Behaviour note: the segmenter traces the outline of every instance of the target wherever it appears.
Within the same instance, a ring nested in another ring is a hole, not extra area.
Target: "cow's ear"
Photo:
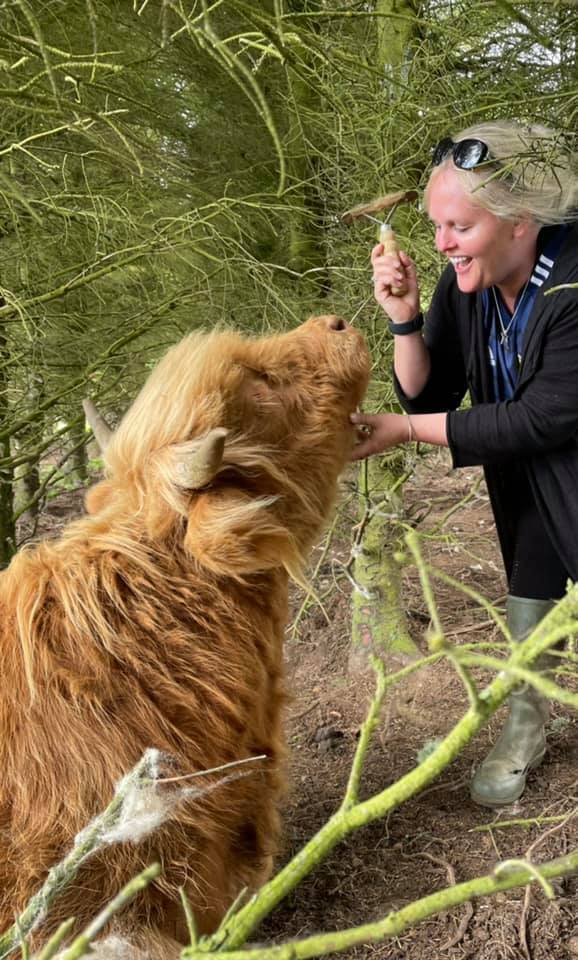
[[[228,431],[223,428],[215,428],[208,433],[195,447],[192,452],[188,450],[181,456],[177,456],[178,446],[172,448],[176,455],[175,473],[178,485],[186,489],[193,490],[199,489],[213,481],[222,464],[225,442]]]
[[[147,531],[153,539],[164,538],[173,528],[178,516],[186,516],[191,492],[200,489],[214,480],[221,466],[227,430],[216,427],[203,438],[163,447],[150,456],[147,465],[145,502],[144,507]]]
[[[296,542],[287,529],[279,521],[275,513],[276,497],[252,498],[234,487],[200,493],[191,503],[185,537],[185,547],[200,564],[217,574],[241,578],[245,576],[283,566],[294,579],[301,580],[301,558]]]

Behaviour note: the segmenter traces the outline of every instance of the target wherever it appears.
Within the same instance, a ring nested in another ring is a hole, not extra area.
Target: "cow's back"
[[[38,553],[23,553],[0,580],[0,593],[25,595],[28,616],[34,611],[31,639],[15,653],[16,616],[0,626],[3,679],[0,709],[2,728],[0,799],[0,832],[6,840],[0,875],[0,925],[5,928],[43,881],[49,868],[67,852],[71,838],[112,799],[114,785],[152,745],[168,758],[167,774],[186,774],[262,754],[268,757],[240,779],[180,804],[169,820],[149,839],[105,849],[91,858],[51,913],[51,925],[69,915],[83,923],[137,872],[156,859],[163,862],[163,879],[131,909],[142,919],[170,932],[181,919],[177,887],[185,886],[202,930],[212,929],[240,888],[257,886],[267,875],[279,831],[275,800],[282,787],[281,761],[284,753],[280,716],[283,701],[281,647],[286,601],[286,576],[275,573],[252,578],[248,584],[222,583],[200,572],[188,571],[169,553],[155,556],[156,583],[149,582],[146,569],[119,553],[91,554],[82,521],[68,568],[60,552],[45,544]],[[106,638],[86,632],[91,616],[79,624],[72,621],[89,602],[95,594],[109,627]],[[67,609],[56,588],[61,578],[74,585],[74,610]],[[52,558],[57,575],[47,576]]]

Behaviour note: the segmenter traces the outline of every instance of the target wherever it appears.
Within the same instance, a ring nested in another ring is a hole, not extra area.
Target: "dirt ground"
[[[376,921],[391,911],[449,885],[490,872],[497,861],[522,856],[534,844],[532,858],[537,863],[562,855],[578,845],[577,819],[546,832],[551,825],[476,831],[494,821],[570,814],[578,803],[578,721],[571,709],[553,706],[547,759],[531,776],[523,799],[495,813],[472,804],[467,787],[474,765],[484,756],[504,716],[503,710],[434,785],[388,817],[356,832],[280,907],[259,932],[259,940],[284,940]],[[288,670],[294,699],[288,724],[291,752],[291,791],[285,812],[286,859],[290,858],[336,810],[343,796],[360,724],[364,718],[370,686],[347,673],[350,628],[347,584],[337,579],[337,587],[325,604],[330,624],[315,605],[300,621],[298,635],[287,643]],[[578,877],[556,884],[557,900],[549,902],[540,890],[507,892],[448,912],[393,940],[356,949],[348,957],[421,960],[442,957],[448,960],[567,960],[578,955]],[[501,605],[507,592],[485,487],[477,470],[452,471],[446,452],[426,456],[406,488],[405,501],[419,514],[427,504],[432,509],[418,528],[422,533],[432,532],[455,506],[481,481],[473,497],[449,516],[441,531],[431,540],[424,539],[424,554],[439,568]],[[370,750],[363,778],[362,797],[374,795],[415,766],[418,752],[431,739],[443,736],[465,711],[464,687],[445,660],[428,671],[425,682],[401,698],[396,712],[383,722]],[[435,591],[444,630],[453,644],[495,637],[487,613],[464,595],[438,583]],[[404,597],[414,638],[425,653],[424,633],[429,622],[415,567],[404,572]],[[333,557],[349,547],[336,540],[323,570],[329,575]]]
[[[491,871],[497,861],[524,856],[529,849],[535,863],[562,855],[578,846],[578,817],[567,823],[479,830],[495,821],[571,814],[578,804],[578,718],[572,711],[555,704],[550,725],[549,750],[544,764],[532,774],[522,801],[494,813],[471,803],[467,786],[473,768],[486,752],[504,716],[503,710],[434,784],[384,821],[374,822],[343,843],[266,921],[255,936],[259,943],[283,941],[378,920],[394,910],[444,887]],[[365,715],[371,684],[347,673],[350,627],[348,584],[339,578],[324,603],[329,622],[316,604],[300,617],[297,631],[289,630],[286,651],[289,686],[293,696],[288,718],[291,787],[284,809],[285,846],[279,865],[292,857],[338,808],[346,785],[360,725]],[[467,960],[567,960],[578,957],[578,876],[556,883],[557,899],[549,902],[535,884],[530,894],[514,890],[446,912],[393,940],[358,948],[343,956],[378,960]],[[451,471],[446,452],[424,456],[406,490],[405,501],[419,513],[432,507],[417,529],[427,534],[446,521],[434,537],[424,540],[426,556],[439,568],[501,605],[506,591],[486,492],[478,470]],[[444,660],[428,671],[426,681],[399,698],[397,709],[384,719],[369,751],[362,784],[363,798],[377,793],[415,766],[418,753],[431,739],[443,736],[465,710],[465,692],[453,669]],[[436,597],[446,635],[454,644],[495,637],[487,613],[464,595],[438,583]],[[404,570],[404,597],[413,636],[425,653],[424,635],[429,620],[414,567]],[[80,500],[68,494],[49,505],[42,533],[56,532]],[[335,574],[333,559],[349,551],[347,522],[341,523],[341,535],[334,539],[319,574],[327,580]],[[299,609],[304,596],[294,596],[294,615]]]

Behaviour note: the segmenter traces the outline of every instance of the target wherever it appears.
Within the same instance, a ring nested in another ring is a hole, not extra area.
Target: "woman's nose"
[[[435,241],[437,249],[441,252],[446,252],[455,246],[454,238],[450,229],[445,227],[440,227],[436,230]]]

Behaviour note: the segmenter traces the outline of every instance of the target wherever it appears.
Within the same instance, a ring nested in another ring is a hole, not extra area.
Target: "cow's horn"
[[[93,402],[89,398],[85,398],[82,402],[87,421],[92,430],[100,450],[104,453],[113,436],[113,432],[106,422],[104,418],[100,413]]]
[[[199,489],[212,481],[217,473],[222,462],[226,436],[228,431],[224,428],[215,428],[202,440],[198,448],[190,460],[180,462],[179,467],[179,484],[188,489]]]

